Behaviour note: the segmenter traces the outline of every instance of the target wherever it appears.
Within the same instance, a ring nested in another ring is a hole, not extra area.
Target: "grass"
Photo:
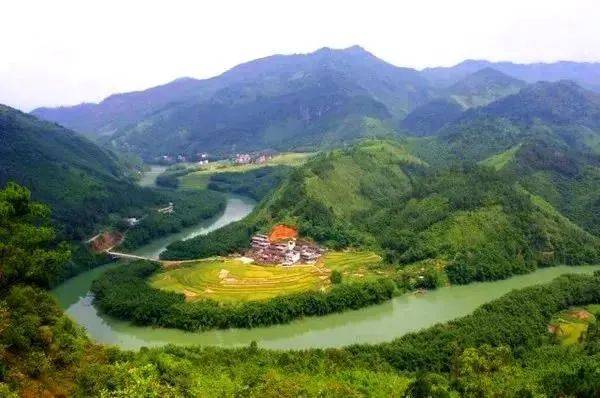
[[[596,317],[600,312],[600,305],[596,304],[592,304],[583,308],[573,308],[561,312],[553,317],[549,327],[549,330],[553,332],[558,342],[562,345],[573,345],[580,342],[585,332],[587,331],[589,324],[596,322]]]
[[[344,251],[346,252],[329,252],[324,255],[321,261],[321,265],[330,270],[336,270],[341,272],[343,276],[343,281],[358,281],[368,279],[376,278],[386,274],[385,269],[381,267],[382,259],[380,256],[372,252]]]
[[[209,182],[211,175],[219,173],[230,172],[244,172],[265,167],[286,165],[295,167],[303,164],[313,153],[283,153],[274,156],[272,159],[262,164],[256,164],[236,165],[229,161],[221,161],[210,163],[199,170],[180,177],[180,187],[183,189],[205,189]]]
[[[505,151],[492,156],[480,162],[482,165],[487,166],[493,168],[498,171],[502,169],[514,159],[517,152],[520,149],[521,145],[519,144]]]
[[[244,263],[240,260],[218,258],[209,260],[202,260],[180,268],[165,271],[154,276],[149,282],[153,287],[185,294],[189,301],[205,298],[211,298],[219,301],[234,302],[257,300],[264,300],[278,296],[310,290],[326,289],[329,285],[329,271],[318,266],[294,266],[290,267],[276,266],[262,266]]]

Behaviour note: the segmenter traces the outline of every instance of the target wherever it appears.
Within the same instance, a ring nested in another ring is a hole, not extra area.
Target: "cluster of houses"
[[[293,228],[282,225],[276,225],[271,231],[270,235],[261,234],[257,234],[252,237],[251,248],[246,255],[254,260],[255,263],[262,264],[280,264],[284,265],[303,264],[314,264],[324,254],[324,249],[313,243],[307,241],[299,240],[297,231]]]
[[[171,202],[170,201],[167,207],[157,209],[157,212],[163,214],[172,214],[174,211],[174,204]]]
[[[259,154],[239,153],[234,156],[233,160],[234,164],[240,165],[249,164],[263,164],[272,159],[272,156],[268,154]]]
[[[200,165],[204,165],[209,163],[209,155],[206,153],[201,152],[191,155],[179,154],[175,156],[167,154],[160,156],[154,159],[157,163],[170,165],[178,163],[198,161],[196,162]]]

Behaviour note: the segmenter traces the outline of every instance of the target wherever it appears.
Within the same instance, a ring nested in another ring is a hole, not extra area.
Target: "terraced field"
[[[284,165],[291,166],[298,166],[304,163],[312,154],[310,153],[283,153],[275,156],[268,161],[262,164],[258,164],[236,165],[229,161],[223,161],[211,163],[200,170],[192,172],[179,178],[181,189],[205,189],[209,183],[210,175],[218,173],[231,172],[245,172],[263,167]]]
[[[343,252],[329,252],[324,255],[321,262],[322,266],[330,270],[336,270],[341,272],[345,281],[356,281],[379,277],[385,274],[385,270],[380,267],[382,260],[380,256],[372,252],[364,251],[347,251]]]
[[[549,331],[554,334],[558,342],[563,345],[573,345],[580,342],[585,332],[587,331],[589,324],[596,322],[596,318],[600,313],[600,305],[590,305],[583,308],[572,308],[562,312],[554,316],[549,326]]]
[[[275,266],[263,266],[246,264],[239,260],[227,259],[214,259],[200,261],[185,266],[185,267],[166,271],[154,276],[150,282],[153,287],[176,292],[184,293],[189,301],[205,298],[212,298],[216,300],[233,302],[240,301],[263,300],[282,295],[310,290],[326,289],[329,285],[329,271],[321,267],[313,266],[295,266],[291,267]]]

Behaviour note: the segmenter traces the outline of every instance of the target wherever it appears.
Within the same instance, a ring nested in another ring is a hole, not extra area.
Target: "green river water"
[[[263,347],[277,349],[300,349],[314,347],[336,347],[358,343],[375,343],[389,341],[404,334],[469,314],[480,305],[497,298],[512,290],[550,281],[561,274],[570,273],[589,273],[599,270],[600,266],[567,267],[563,266],[541,269],[527,275],[516,276],[506,280],[447,287],[422,294],[408,294],[397,297],[383,304],[352,311],[320,317],[311,317],[295,321],[289,324],[262,328],[221,330],[193,333],[178,330],[138,326],[100,314],[93,305],[89,289],[94,279],[107,269],[126,265],[122,263],[114,263],[97,268],[73,278],[54,289],[52,293],[69,316],[87,329],[90,337],[101,343],[119,346],[126,349],[137,349],[144,346],[157,346],[166,344],[236,346],[250,344],[253,340]],[[248,199],[233,195],[228,197],[227,206],[223,213],[213,219],[162,239],[157,240],[135,252],[140,255],[156,257],[168,243],[205,233],[242,218],[252,210],[256,203]]]

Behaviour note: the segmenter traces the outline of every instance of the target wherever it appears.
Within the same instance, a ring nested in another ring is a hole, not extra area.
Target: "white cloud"
[[[594,0],[553,1],[529,0],[481,1],[339,1],[314,0],[294,1],[230,1],[119,1],[22,0],[3,2],[0,29],[0,102],[26,110],[43,105],[75,104],[84,101],[98,101],[111,93],[142,89],[183,76],[211,77],[241,62],[277,53],[309,52],[323,46],[342,47],[358,44],[395,65],[418,67],[453,64],[467,58],[516,61],[520,62],[551,61],[562,59],[600,61],[600,9]]]

